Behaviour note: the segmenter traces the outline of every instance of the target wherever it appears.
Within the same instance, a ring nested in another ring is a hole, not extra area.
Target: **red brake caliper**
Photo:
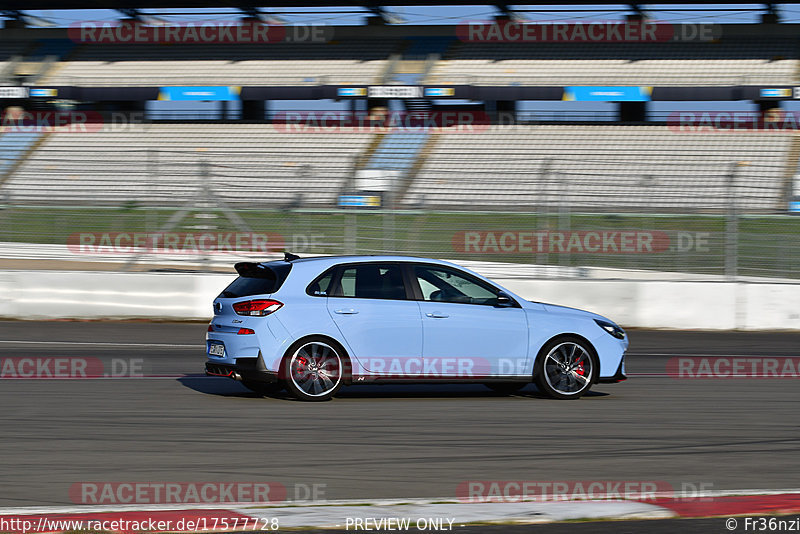
[[[577,374],[581,376],[585,376],[585,370],[582,364],[578,363],[574,370]]]
[[[298,364],[297,367],[298,374],[302,377],[306,375],[307,373],[306,364],[307,366],[308,361],[305,357],[299,356],[296,360]]]

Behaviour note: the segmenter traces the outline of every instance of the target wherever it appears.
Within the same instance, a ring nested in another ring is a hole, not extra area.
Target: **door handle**
[[[439,312],[433,312],[431,313],[426,313],[426,316],[432,318],[448,318],[449,316],[450,315]]]
[[[354,309],[350,308],[348,309],[340,309],[334,310],[334,313],[339,314],[345,315],[358,314],[359,312]]]

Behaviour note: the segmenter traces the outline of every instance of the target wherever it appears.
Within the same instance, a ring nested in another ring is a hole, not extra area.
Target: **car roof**
[[[294,264],[314,262],[322,262],[330,265],[349,262],[367,262],[382,261],[393,262],[402,261],[409,262],[432,263],[447,265],[454,265],[446,261],[423,257],[395,255],[331,255],[329,256],[315,256],[296,259],[288,262],[285,260],[279,260],[263,263],[290,263]]]
[[[281,291],[290,290],[296,290],[307,283],[310,279],[317,276],[330,268],[340,264],[375,262],[392,262],[425,263],[446,266],[468,273],[488,283],[501,289],[519,300],[523,299],[484,276],[460,265],[448,261],[424,257],[396,255],[337,255],[335,256],[317,256],[294,259],[290,261],[282,260],[267,262],[261,262],[265,265],[294,265],[292,272],[298,271],[299,277],[291,275],[285,284],[281,287]]]

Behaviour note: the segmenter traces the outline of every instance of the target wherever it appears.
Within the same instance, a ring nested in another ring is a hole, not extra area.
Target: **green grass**
[[[738,275],[800,278],[800,216],[743,216],[739,218],[735,242],[727,242],[725,215],[560,214],[465,212],[430,212],[310,211],[242,210],[237,212],[254,232],[271,232],[283,236],[286,249],[301,254],[328,254],[351,253],[368,254],[391,253],[431,256],[461,260],[465,259],[572,266],[585,266],[715,274],[724,274],[726,251],[733,245],[738,255]],[[132,206],[108,209],[96,208],[13,207],[0,210],[0,241],[65,244],[70,235],[86,232],[155,232],[163,227],[176,209],[146,209]],[[497,253],[463,252],[454,247],[453,238],[460,231],[517,232],[626,231],[664,232],[668,236],[669,248],[653,253],[572,253],[504,251]],[[192,212],[173,231],[194,233],[196,225],[212,225],[215,231],[237,231],[237,227],[218,211],[215,219],[196,218]],[[699,232],[705,243],[698,248],[696,241]]]

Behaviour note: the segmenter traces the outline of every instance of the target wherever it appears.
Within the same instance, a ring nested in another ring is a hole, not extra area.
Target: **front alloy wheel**
[[[292,352],[286,361],[286,380],[287,390],[300,400],[313,401],[329,400],[342,385],[343,365],[342,358],[334,347],[325,342],[315,340],[305,342]]]
[[[538,368],[536,383],[540,391],[552,397],[561,399],[578,398],[589,390],[595,378],[596,369],[595,360],[590,349],[585,342],[576,338],[563,338],[547,345],[543,351],[544,356],[537,362]]]

